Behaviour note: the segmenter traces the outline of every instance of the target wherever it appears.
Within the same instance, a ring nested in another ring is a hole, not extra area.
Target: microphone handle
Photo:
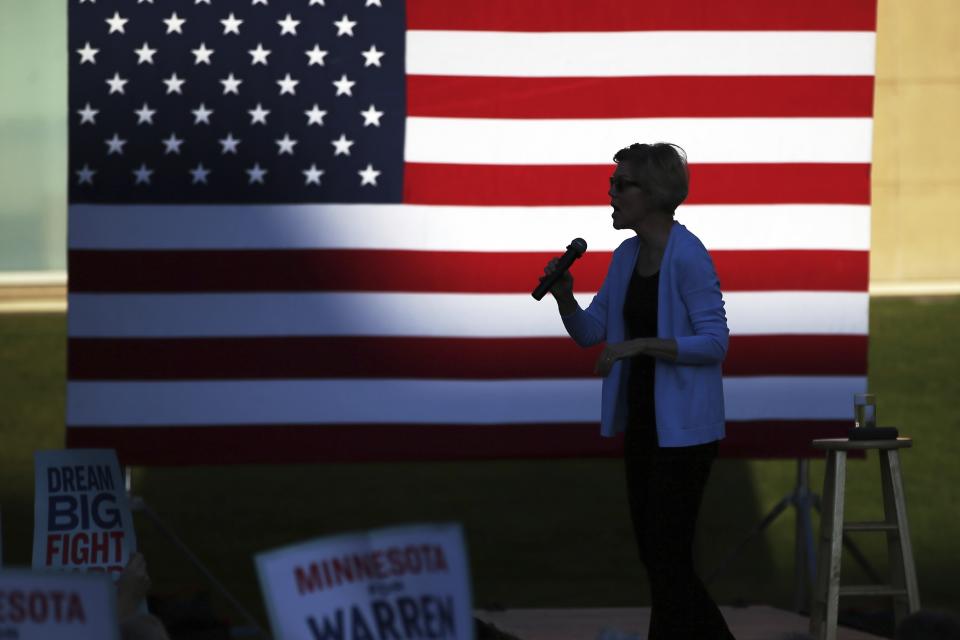
[[[568,249],[558,262],[556,270],[542,281],[532,293],[533,298],[539,301],[548,293],[550,288],[562,277],[563,273],[567,271],[576,259],[580,257],[575,249]]]

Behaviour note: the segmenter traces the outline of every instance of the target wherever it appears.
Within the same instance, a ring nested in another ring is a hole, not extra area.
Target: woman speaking
[[[649,639],[726,639],[733,638],[719,610],[693,569],[692,550],[697,513],[719,441],[724,435],[724,409],[721,364],[726,354],[729,334],[719,282],[711,258],[699,239],[674,219],[675,209],[688,195],[689,174],[683,150],[673,144],[634,144],[615,153],[616,168],[609,182],[613,228],[633,230],[636,234],[615,249],[605,280],[589,306],[583,310],[573,297],[573,278],[567,271],[551,288],[567,332],[583,348],[605,341],[606,347],[596,363],[596,371],[602,376],[601,434],[609,437],[625,430],[625,467],[630,511],[640,556],[648,572],[652,596]],[[556,270],[556,258],[546,266],[544,279]]]

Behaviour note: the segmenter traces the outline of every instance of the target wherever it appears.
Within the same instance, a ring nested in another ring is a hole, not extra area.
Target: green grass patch
[[[140,469],[135,476],[137,490],[248,607],[263,616],[252,559],[254,552],[326,534],[418,521],[458,521],[464,524],[471,561],[476,605],[483,607],[633,606],[648,603],[648,591],[630,531],[621,463],[617,459],[163,468]],[[960,396],[958,325],[960,298],[923,300],[878,299],[871,304],[870,387],[878,396],[879,421],[915,438],[917,446],[902,453],[910,520],[923,606],[960,611],[955,582],[960,566],[960,467],[954,455],[960,420],[951,403]],[[61,316],[0,316],[0,497],[5,565],[29,565],[32,535],[33,450],[63,446],[65,319]],[[796,464],[789,460],[720,460],[715,466],[702,515],[696,554],[701,567],[708,571],[793,486]],[[793,516],[788,512],[746,550],[711,587],[719,603],[759,603],[790,608],[793,591]],[[138,516],[138,535],[158,592],[178,595],[209,588],[202,579],[145,518]],[[847,517],[858,520],[879,517],[881,503],[876,455],[848,465]],[[857,540],[877,570],[886,570],[885,547],[880,535],[859,533]],[[812,485],[819,492],[824,471],[822,460],[811,463]],[[852,560],[845,558],[845,580],[864,581]]]

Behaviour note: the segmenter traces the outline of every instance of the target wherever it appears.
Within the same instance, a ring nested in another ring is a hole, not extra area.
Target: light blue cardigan
[[[655,407],[659,445],[665,447],[691,446],[721,439],[726,435],[721,365],[727,351],[729,334],[719,282],[711,257],[699,239],[682,225],[674,221],[660,268],[658,303],[658,338],[676,340],[678,352],[675,363],[658,358],[655,365]],[[603,285],[586,310],[581,309],[562,319],[569,334],[580,346],[587,347],[602,341],[617,343],[627,339],[623,308],[628,287],[640,250],[639,238],[635,236],[625,241],[615,250]],[[601,434],[610,438],[625,429],[627,418],[627,381],[629,358],[615,362],[602,387]]]

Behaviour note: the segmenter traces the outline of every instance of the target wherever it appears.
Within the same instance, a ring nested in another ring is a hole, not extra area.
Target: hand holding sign
[[[131,557],[129,562],[117,581],[116,585],[117,591],[117,602],[118,614],[121,620],[137,613],[140,603],[144,601],[151,585],[151,581],[147,573],[145,557],[140,553],[135,553]]]

